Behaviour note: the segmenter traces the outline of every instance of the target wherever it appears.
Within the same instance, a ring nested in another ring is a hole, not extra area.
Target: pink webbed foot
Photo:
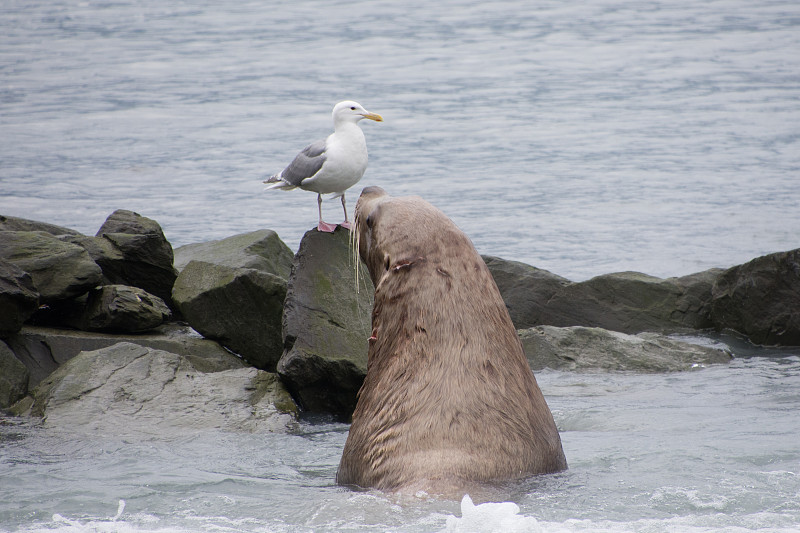
[[[338,225],[349,230],[352,229],[352,226],[350,222],[349,221],[345,221]]]
[[[337,226],[336,224],[332,224],[321,221],[320,220],[317,227],[318,231],[323,232],[333,233],[335,230]]]

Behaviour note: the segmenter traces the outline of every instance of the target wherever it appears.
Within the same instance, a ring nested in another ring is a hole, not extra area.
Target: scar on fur
[[[391,268],[391,270],[396,272],[404,268],[409,268],[415,263],[420,261],[424,261],[426,259],[423,257],[418,257],[414,259],[402,259],[397,261]]]

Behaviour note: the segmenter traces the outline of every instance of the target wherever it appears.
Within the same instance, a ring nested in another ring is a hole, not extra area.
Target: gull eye
[[[356,107],[352,106],[349,108],[352,110],[356,110]]]

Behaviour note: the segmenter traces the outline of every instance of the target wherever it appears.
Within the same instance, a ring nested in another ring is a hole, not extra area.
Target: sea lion
[[[359,255],[367,265],[375,290],[367,370],[337,474],[337,483],[394,492],[448,493],[460,486],[500,482],[537,474],[557,472],[568,468],[554,420],[524,355],[519,338],[488,268],[470,241],[446,215],[419,197],[392,197],[379,187],[365,187],[356,206],[354,239]]]

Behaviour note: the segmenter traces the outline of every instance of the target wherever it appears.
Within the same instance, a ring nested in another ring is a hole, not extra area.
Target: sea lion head
[[[450,255],[463,255],[463,249],[473,249],[471,242],[442,212],[417,196],[393,197],[380,187],[372,186],[363,189],[355,208],[355,228],[354,232],[355,246],[361,258],[367,266],[375,287],[390,269],[410,266],[424,258],[443,257]]]

